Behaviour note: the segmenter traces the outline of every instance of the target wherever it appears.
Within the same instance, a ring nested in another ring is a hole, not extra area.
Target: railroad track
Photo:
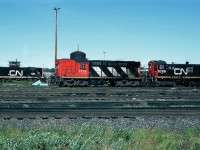
[[[79,117],[87,118],[94,117],[114,117],[112,118],[119,117],[152,116],[166,116],[164,117],[173,116],[200,116],[200,88],[186,88],[182,87],[176,88],[122,88],[98,87],[93,88],[89,87],[85,88],[57,88],[47,87],[43,88],[29,87],[0,87],[0,117],[5,118],[10,118],[15,117],[22,118],[26,117],[30,118],[34,118],[38,116],[45,118],[52,117],[58,118],[63,117],[69,117],[73,118],[78,116]]]
[[[27,87],[29,88],[20,87],[4,88],[0,87],[0,103],[9,102],[7,101],[14,102],[19,102],[28,101],[32,102],[37,101],[48,101],[50,102],[55,101],[59,102],[60,101],[112,101],[129,101],[146,100],[167,101],[165,100],[172,101],[176,100],[185,101],[200,101],[200,89],[198,88],[142,88],[112,88],[108,87],[96,88],[89,88],[91,87],[83,88],[41,88]]]
[[[133,103],[131,102],[127,103],[120,102],[122,103],[116,102],[82,102],[80,103],[76,102],[74,103],[34,103],[26,104],[28,103],[12,104],[7,104],[5,103],[0,105],[0,117],[27,117],[34,117],[39,116],[54,117],[58,118],[59,117],[110,117],[125,117],[148,116],[158,116],[162,117],[181,116],[196,116],[200,117],[200,103],[194,102],[187,103],[177,102],[168,103],[167,105],[162,103],[163,102],[157,103],[148,103],[142,106],[138,103]]]
[[[127,118],[131,118],[140,116],[144,116],[153,117],[151,116],[158,117],[178,117],[182,116],[186,117],[187,116],[196,117],[200,117],[200,115],[199,108],[192,108],[190,107],[188,108],[184,107],[186,108],[166,109],[146,108],[126,109],[98,109],[70,109],[49,109],[23,109],[25,108],[17,109],[12,109],[1,111],[1,113],[0,117],[3,118],[53,118],[65,118],[63,117],[74,118],[78,117],[85,118],[94,118],[92,117],[101,118]]]

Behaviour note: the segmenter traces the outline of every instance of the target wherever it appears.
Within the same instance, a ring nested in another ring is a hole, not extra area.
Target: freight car
[[[44,79],[44,75],[43,68],[29,67],[20,67],[20,62],[16,60],[17,61],[9,61],[9,67],[0,67],[0,82],[9,82],[14,80],[23,81],[35,81],[39,79]]]
[[[171,63],[173,64],[168,64],[164,61],[160,60],[158,61],[150,61],[148,64],[148,78],[150,82],[148,83],[152,84],[156,84],[158,86],[171,86],[175,85],[194,86],[200,86],[200,64],[189,64],[189,62],[187,62],[184,64],[177,64]]]
[[[140,73],[140,62],[132,61],[119,61],[97,60],[88,60],[85,53],[78,50],[79,51],[72,52],[70,55],[70,59],[56,59],[55,62],[55,76],[51,78],[50,84],[58,83],[61,86],[89,86],[93,85],[93,86],[97,85],[108,86],[106,85],[115,86],[138,86],[140,83],[142,79]]]

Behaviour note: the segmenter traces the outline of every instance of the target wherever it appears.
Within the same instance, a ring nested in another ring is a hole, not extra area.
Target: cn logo
[[[21,70],[21,72],[17,70],[10,70],[8,75],[11,76],[23,76],[23,70]]]
[[[186,68],[186,72],[183,68],[174,68],[174,74],[176,75],[180,75],[184,74],[187,75],[188,73]]]

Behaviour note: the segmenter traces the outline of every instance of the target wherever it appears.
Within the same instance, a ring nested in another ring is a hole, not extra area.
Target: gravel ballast
[[[132,118],[120,118],[112,119],[114,118],[104,119],[95,118],[87,119],[81,118],[71,119],[67,118],[57,119],[53,118],[47,119],[30,119],[26,118],[22,120],[19,120],[15,118],[8,119],[10,120],[1,119],[0,123],[0,127],[16,127],[30,129],[48,128],[56,128],[60,127],[69,128],[75,126],[79,126],[87,124],[92,125],[96,125],[104,127],[116,128],[129,129],[135,130],[142,129],[157,129],[155,128],[164,129],[177,131],[180,130],[184,130],[192,128],[200,129],[200,118],[198,117],[146,117],[136,117]]]

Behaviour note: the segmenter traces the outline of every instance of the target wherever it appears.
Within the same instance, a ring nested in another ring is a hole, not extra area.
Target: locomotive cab
[[[173,83],[166,81],[167,71],[167,67],[168,67],[166,62],[161,60],[157,61],[150,61],[148,64],[148,73],[150,85],[151,84],[158,86],[172,86],[175,84],[172,82]]]
[[[17,58],[16,61],[9,61],[9,67],[15,68],[19,68],[21,65],[20,66],[20,61],[17,61]]]
[[[60,86],[74,86],[87,85],[87,83],[82,81],[84,80],[82,79],[87,79],[89,76],[89,63],[87,59],[86,58],[86,54],[80,51],[75,51],[70,54],[70,59],[57,59],[56,62],[56,77],[59,77],[60,79]]]
[[[80,51],[75,51],[70,54],[70,59],[60,59],[56,60],[56,76],[64,78],[88,77],[89,75],[89,63],[87,59],[86,58],[86,54]]]
[[[167,66],[165,61],[160,60],[158,61],[150,61],[148,64],[148,75],[152,78],[156,78],[160,76],[165,76],[166,74],[166,68]]]

